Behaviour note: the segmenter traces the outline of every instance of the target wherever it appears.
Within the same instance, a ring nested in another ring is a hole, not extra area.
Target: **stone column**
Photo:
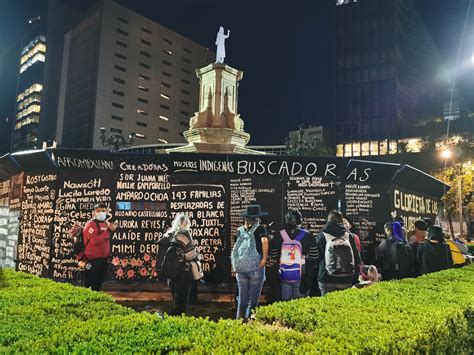
[[[238,95],[238,82],[243,78],[243,72],[221,63],[214,63],[195,71],[200,81],[199,110],[190,120],[190,128],[183,134],[189,144],[186,146],[167,150],[167,152],[197,152],[222,153],[265,154],[245,147],[250,139],[250,135],[244,131],[244,122],[237,113]]]

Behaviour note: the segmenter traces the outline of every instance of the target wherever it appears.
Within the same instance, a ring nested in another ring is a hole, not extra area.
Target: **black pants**
[[[187,270],[189,271],[185,271],[175,278],[170,280],[170,285],[173,298],[173,307],[169,315],[180,315],[186,312],[187,307],[189,299],[191,285],[193,281],[192,278],[191,270]]]
[[[88,260],[88,264],[90,264],[91,268],[85,271],[85,287],[90,288],[95,291],[100,291],[102,285],[106,277],[108,265],[108,259],[91,259],[93,260]]]

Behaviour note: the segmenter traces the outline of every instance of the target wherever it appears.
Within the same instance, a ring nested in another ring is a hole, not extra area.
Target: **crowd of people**
[[[241,215],[243,223],[237,230],[231,253],[231,265],[236,277],[238,289],[236,319],[250,319],[253,310],[258,304],[265,282],[271,299],[285,301],[308,296],[324,296],[329,293],[350,288],[366,288],[380,281],[414,277],[464,264],[464,256],[454,254],[459,252],[459,243],[446,239],[441,227],[434,225],[429,218],[416,221],[413,230],[407,231],[402,218],[397,217],[384,225],[385,237],[375,249],[375,261],[372,265],[361,258],[361,241],[350,222],[338,211],[329,211],[326,224],[316,236],[303,227],[304,223],[301,213],[297,210],[289,210],[285,215],[284,224],[279,231],[270,236],[261,219],[269,215],[258,205],[249,205]],[[192,238],[191,221],[185,213],[179,213],[175,217],[170,228],[159,242],[157,268],[162,279],[168,280],[173,298],[173,307],[170,314],[175,315],[185,313],[191,293],[196,293],[196,282],[203,278],[196,240]],[[116,224],[106,221],[106,206],[98,204],[95,209],[94,216],[79,232],[81,236],[77,256],[80,266],[85,272],[85,286],[99,291],[106,275],[107,261],[110,255],[110,233],[116,229]]]

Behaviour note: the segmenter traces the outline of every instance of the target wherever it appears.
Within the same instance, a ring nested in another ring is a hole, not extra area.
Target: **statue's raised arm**
[[[227,31],[227,36],[224,32],[224,29],[221,25],[216,39],[217,52],[216,50],[216,62],[219,63],[224,63],[225,55],[225,41],[230,35],[230,30]]]

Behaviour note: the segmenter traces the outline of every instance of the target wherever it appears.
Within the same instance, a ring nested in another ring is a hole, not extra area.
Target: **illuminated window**
[[[46,46],[45,44],[40,42],[41,43],[36,43],[33,48],[28,49],[28,51],[21,57],[20,64],[24,64],[25,63],[36,54],[39,52],[46,53]]]
[[[344,156],[347,157],[351,157],[352,155],[352,145],[350,144],[345,144],[344,147]]]
[[[336,148],[336,156],[339,157],[343,157],[344,155],[344,145],[342,144],[338,144]]]
[[[146,138],[145,135],[138,133],[136,133],[135,136],[136,138],[145,139]]]
[[[361,154],[362,156],[366,156],[370,155],[370,143],[368,142],[363,142],[362,145]]]
[[[391,140],[389,143],[389,154],[397,154],[398,152],[398,145],[396,140]]]
[[[167,140],[159,138],[158,141],[161,143],[166,144],[169,142]]]
[[[379,153],[380,155],[384,155],[388,154],[388,142],[385,140],[380,142],[380,149]]]
[[[165,99],[167,100],[171,99],[169,98],[171,97],[165,94],[161,93],[160,96]]]
[[[149,114],[145,111],[140,109],[137,109],[136,112],[142,115],[147,115]]]
[[[371,141],[370,144],[370,155],[379,155],[378,141]]]
[[[355,156],[359,156],[361,155],[360,146],[360,142],[356,142],[352,144],[353,148],[352,146],[353,151],[352,155]]]
[[[45,62],[45,55],[42,53],[37,53],[24,64],[22,65],[20,69],[20,73],[22,73],[24,72],[35,63],[39,61],[41,62]]]
[[[148,81],[150,78],[147,76],[140,74],[139,75],[139,79],[146,80]]]
[[[141,85],[140,86],[139,84],[138,89],[145,92],[149,92],[149,89]]]
[[[172,55],[174,53],[172,51],[164,49],[163,52],[169,55]]]
[[[170,119],[168,117],[161,115],[159,115],[159,118],[165,121],[169,121]]]

